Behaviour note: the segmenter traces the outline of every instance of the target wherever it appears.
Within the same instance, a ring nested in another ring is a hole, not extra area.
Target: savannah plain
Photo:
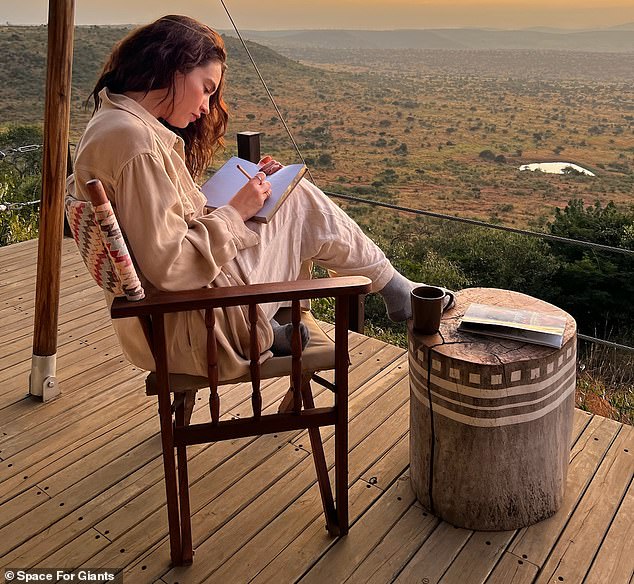
[[[586,204],[612,201],[627,208],[634,203],[634,53],[607,53],[525,50],[436,50],[279,48],[275,50],[250,43],[252,53],[319,186],[326,190],[347,193],[416,208],[521,227],[538,227],[546,222],[556,207],[564,207],[571,198],[582,198]],[[0,27],[0,123],[42,123],[45,79],[46,27],[4,27]],[[229,62],[226,98],[232,114],[226,152],[219,153],[219,161],[234,153],[234,133],[243,130],[262,131],[262,149],[286,162],[299,159],[242,47],[235,38],[227,38]],[[71,138],[75,143],[91,113],[83,106],[109,48],[128,31],[123,27],[91,27],[76,27],[72,101]],[[594,172],[597,177],[561,176],[517,170],[524,163],[561,160],[576,163]],[[390,220],[389,211],[377,211],[377,221]],[[493,154],[497,161],[480,157],[484,150]]]

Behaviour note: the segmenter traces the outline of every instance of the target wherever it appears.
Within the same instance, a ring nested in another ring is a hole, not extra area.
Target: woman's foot
[[[284,356],[292,354],[292,337],[293,327],[291,323],[284,325],[280,325],[275,319],[271,319],[270,323],[273,330],[274,340],[270,350],[273,352],[274,356]],[[306,346],[310,337],[309,331],[305,324],[300,321],[299,328],[302,345],[303,350]]]
[[[401,322],[411,318],[411,301],[410,294],[413,289],[420,286],[427,286],[424,284],[413,282],[396,271],[391,280],[378,292],[383,298],[387,311],[388,317],[395,322]],[[443,311],[454,305],[454,294],[449,291],[442,288],[447,293],[444,300]]]

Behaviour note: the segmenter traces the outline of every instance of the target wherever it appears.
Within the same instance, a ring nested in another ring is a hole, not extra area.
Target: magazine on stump
[[[497,306],[473,303],[469,306],[462,319],[459,329],[466,332],[511,339],[556,348],[561,348],[566,324],[566,318],[522,309],[506,308]]]

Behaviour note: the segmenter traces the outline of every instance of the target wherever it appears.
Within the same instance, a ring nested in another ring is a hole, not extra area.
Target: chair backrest
[[[124,296],[131,301],[144,299],[145,294],[114,212],[104,193],[93,202],[79,200],[67,193],[65,200],[66,214],[71,231],[87,269],[95,281],[100,287],[116,296]],[[103,193],[103,188],[99,182],[98,187]]]

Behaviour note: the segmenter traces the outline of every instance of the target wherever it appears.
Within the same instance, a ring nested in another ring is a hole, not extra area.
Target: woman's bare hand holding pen
[[[238,169],[243,173],[248,180],[244,186],[240,189],[228,203],[237,210],[244,221],[246,221],[255,215],[262,207],[270,195],[271,184],[266,180],[266,175],[262,172],[258,172],[252,177],[238,165]]]
[[[282,168],[284,168],[282,164],[275,160],[270,156],[265,156],[260,160],[258,164],[261,171],[268,175],[273,174]]]

